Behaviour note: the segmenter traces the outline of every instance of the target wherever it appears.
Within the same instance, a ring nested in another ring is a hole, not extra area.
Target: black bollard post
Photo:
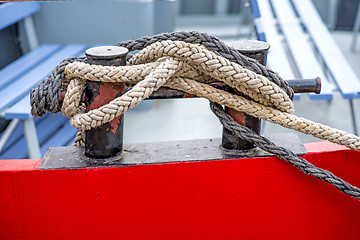
[[[237,41],[230,44],[233,48],[237,50],[242,54],[248,57],[253,58],[263,65],[265,65],[266,61],[266,53],[270,46],[265,42],[254,40],[244,40],[242,41]],[[248,150],[254,148],[253,144],[247,141],[234,136],[231,132],[224,128],[223,130],[222,143],[222,147],[225,151],[225,153],[232,154],[236,154],[237,151],[241,151]],[[228,107],[225,107],[225,111],[238,123],[251,129],[259,134],[261,125],[261,119],[256,118],[247,114],[243,112],[240,112]]]
[[[119,158],[122,152],[123,144],[123,116],[119,116],[111,121],[102,125],[87,131],[85,135],[85,156],[90,162],[97,163],[103,163],[109,161],[109,159],[115,160]],[[86,111],[90,111],[108,103],[117,97],[122,95],[125,88],[125,83],[107,83],[91,81],[87,81],[85,92],[85,97]],[[96,47],[88,49],[86,52],[87,61],[91,64],[105,65],[110,66],[123,66],[126,62],[126,56],[129,50],[123,47],[111,46],[103,46],[101,47]]]

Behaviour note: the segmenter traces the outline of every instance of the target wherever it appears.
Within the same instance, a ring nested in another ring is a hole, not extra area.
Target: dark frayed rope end
[[[221,105],[210,101],[210,107],[213,112],[218,118],[222,125],[236,136],[252,143],[257,147],[265,151],[273,154],[280,159],[290,163],[304,173],[315,177],[332,185],[338,189],[342,192],[352,197],[360,200],[360,189],[352,185],[328,171],[317,167],[310,163],[304,159],[299,157],[291,151],[282,147],[276,145],[264,136],[261,136],[247,127],[241,125],[235,121],[234,121],[232,117],[225,112]]]
[[[61,101],[61,87],[63,82],[64,76],[64,72],[66,65],[71,63],[77,61],[85,62],[85,57],[76,58],[72,57],[63,60],[59,65],[54,68],[49,77],[39,82],[35,89],[31,89],[30,96],[31,114],[35,117],[41,117],[46,114],[47,111],[52,113],[56,113],[61,111],[62,102]]]

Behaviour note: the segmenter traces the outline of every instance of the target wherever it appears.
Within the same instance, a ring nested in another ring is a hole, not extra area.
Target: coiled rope
[[[202,45],[218,53],[230,61],[237,63],[247,69],[264,76],[276,84],[286,92],[292,100],[294,96],[294,93],[291,87],[289,87],[288,83],[282,79],[280,75],[276,72],[260,64],[256,60],[247,57],[243,55],[233,48],[229,46],[224,43],[219,39],[217,37],[195,31],[186,32],[180,31],[182,32],[164,33],[152,36],[149,36],[135,40],[130,40],[119,43],[118,46],[126,47],[129,51],[140,50],[156,42],[167,40],[177,41],[181,41],[189,43],[198,44]]]
[[[200,44],[217,53],[231,61],[239,64],[245,68],[264,76],[276,84],[286,92],[291,99],[293,99],[294,93],[292,89],[288,85],[276,72],[260,64],[254,59],[246,57],[233,48],[228,46],[216,37],[207,34],[194,31],[186,32],[180,31],[182,32],[165,33],[152,36],[148,36],[134,40],[124,41],[116,45],[126,47],[129,51],[140,50],[156,42],[166,40],[176,40],[189,43]],[[65,66],[72,62],[77,61],[86,62],[85,57],[79,58],[68,58],[63,60],[53,71],[49,77],[39,83],[32,93],[31,96],[32,115],[40,117],[44,115],[48,111],[54,113],[56,113],[60,111],[62,104],[60,99],[62,80],[64,77],[64,70]]]
[[[36,90],[32,90],[31,99],[33,116],[42,116],[46,110],[53,112],[61,110],[64,115],[70,118],[70,124],[81,131],[77,137],[78,145],[83,141],[85,131],[110,121],[134,107],[162,86],[168,87],[206,98],[212,102],[226,106],[292,129],[326,140],[343,145],[355,150],[360,151],[360,137],[293,115],[293,106],[291,100],[293,93],[292,89],[274,72],[262,66],[257,62],[243,56],[214,37],[194,32],[188,33],[181,33],[163,34],[126,42],[118,44],[132,50],[143,49],[128,60],[128,66],[117,67],[90,65],[82,59],[68,59],[63,62],[55,69],[50,77],[39,84]],[[279,157],[293,164],[304,172],[330,183],[342,191],[356,198],[360,199],[360,190],[325,171],[302,163],[306,160],[299,158],[294,154],[273,145],[251,131],[248,135],[240,134],[241,129],[229,118],[220,117],[220,120],[225,127],[233,128],[235,133],[249,141],[253,142]],[[123,82],[136,84],[131,90],[107,104],[85,113],[80,103],[86,80],[108,82]],[[207,84],[214,81],[221,81],[250,97],[252,101],[247,99],[213,87]],[[61,106],[59,95],[61,88],[67,90],[64,100]],[[217,115],[221,117],[221,112],[215,111]],[[51,90],[51,86],[57,88]],[[48,83],[53,81],[57,83]]]

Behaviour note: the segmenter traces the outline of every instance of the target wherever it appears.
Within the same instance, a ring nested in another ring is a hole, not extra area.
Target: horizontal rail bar
[[[302,79],[288,80],[286,81],[289,85],[294,91],[296,93],[306,93],[310,92],[318,94],[321,92],[321,81],[320,77],[316,77],[318,78],[308,79]]]
[[[319,94],[321,89],[321,81],[319,77],[312,79],[300,79],[288,80],[286,81],[289,85],[294,91],[296,93],[314,93]],[[158,99],[181,98],[189,98],[196,97],[196,96],[177,90],[170,89],[170,88],[163,87],[153,93],[148,99]],[[232,89],[225,84],[220,82],[217,82],[209,84],[210,85],[218,89],[219,89],[231,92]],[[129,87],[125,89],[125,93],[133,88]]]
[[[303,79],[285,80],[294,91],[296,93],[314,93],[319,94],[321,90],[321,81],[320,77],[310,79]],[[148,99],[160,99],[181,98],[192,98],[197,96],[180,91],[164,87],[161,88],[154,92]],[[208,84],[218,89],[219,89],[231,92],[232,89],[225,84],[220,82],[215,82],[215,83]],[[126,87],[123,93],[130,91],[133,87]],[[62,102],[65,95],[65,91],[62,92],[62,98],[61,100]]]

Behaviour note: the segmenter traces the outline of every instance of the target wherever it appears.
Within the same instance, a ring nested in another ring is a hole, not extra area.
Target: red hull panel
[[[35,168],[41,160],[20,160],[0,161],[0,239],[182,239],[360,239],[360,201],[347,196],[328,184],[302,173],[290,164],[273,157],[258,158],[142,165],[128,167],[94,168],[71,170],[60,169],[54,170],[39,170]],[[327,169],[355,186],[360,186],[360,152],[349,150],[330,143],[316,143],[306,145],[309,152],[304,157],[317,166]]]

